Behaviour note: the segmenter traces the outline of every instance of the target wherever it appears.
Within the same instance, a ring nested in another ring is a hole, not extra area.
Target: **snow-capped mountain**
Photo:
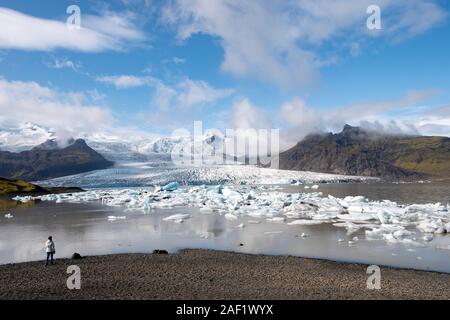
[[[57,137],[55,132],[51,129],[46,128],[32,123],[26,122],[14,128],[0,128],[0,150],[4,151],[19,152],[32,149],[34,147],[42,144],[49,140],[55,140]]]
[[[32,149],[37,146],[51,148],[64,147],[71,144],[77,138],[83,138],[89,146],[110,161],[119,162],[155,162],[162,163],[171,161],[171,153],[175,150],[188,154],[213,154],[221,151],[224,138],[218,135],[207,134],[193,139],[189,136],[183,137],[136,137],[136,136],[124,138],[112,135],[102,134],[87,135],[81,134],[77,137],[69,137],[60,134],[49,128],[30,123],[25,123],[14,128],[0,129],[0,150],[4,151],[19,152]]]
[[[119,162],[166,162],[171,161],[171,153],[175,150],[188,154],[214,153],[222,147],[223,138],[216,135],[205,134],[204,136],[198,137],[194,140],[190,137],[161,137],[154,139],[143,139],[135,138],[129,141],[115,141],[104,139],[99,139],[94,137],[86,139],[89,146],[104,156],[108,160]]]

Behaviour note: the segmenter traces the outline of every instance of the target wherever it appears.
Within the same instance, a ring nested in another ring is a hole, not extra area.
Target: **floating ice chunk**
[[[178,223],[182,222],[187,219],[188,219],[192,216],[189,214],[176,214],[162,219],[165,221],[173,221]]]
[[[9,219],[13,218],[13,215],[9,213],[7,214],[6,214],[3,216],[7,219]]]
[[[178,189],[179,185],[178,182],[172,182],[166,185],[162,188],[165,191],[173,191],[177,189]]]
[[[342,200],[348,203],[363,203],[368,201],[365,197],[361,196],[347,196]]]
[[[432,241],[434,237],[432,235],[428,234],[426,236],[425,234],[422,238],[423,240],[428,242]]]
[[[236,198],[240,199],[241,198],[241,194],[240,193],[233,190],[228,187],[224,187],[226,188],[223,188],[221,193],[222,193],[224,197],[238,199]]]
[[[310,189],[310,187],[308,186],[304,186],[304,189]]]
[[[34,198],[30,196],[26,196],[20,197],[22,196],[17,196],[11,199],[17,201],[24,203],[30,202],[30,201],[34,200]]]
[[[244,223],[240,224],[237,226],[235,227],[239,228],[243,228],[246,226],[243,224]]]
[[[266,219],[267,221],[277,223],[284,223],[286,219],[287,218],[281,217],[272,217],[274,218],[270,218]]]
[[[314,220],[298,219],[300,220],[295,220],[287,224],[290,225],[318,225],[323,223],[323,221],[318,220]]]
[[[308,234],[304,233],[302,233],[301,236],[303,238],[307,238],[308,236]]]
[[[342,238],[340,238],[339,237],[338,242],[343,242],[346,240]]]
[[[310,188],[313,189],[319,189],[319,185],[314,185]]]
[[[442,227],[442,222],[438,220],[439,221],[433,220],[425,220],[418,224],[416,228],[425,233],[434,233],[437,231],[442,231],[442,229],[438,230],[438,229]]]
[[[108,216],[108,221],[124,220],[126,219],[126,216]]]
[[[225,214],[225,218],[228,220],[234,221],[238,219],[239,218],[235,215],[230,213],[226,213],[228,214]]]
[[[398,230],[396,231],[395,231],[391,234],[397,239],[398,239],[409,236],[415,233],[412,232],[407,230]]]

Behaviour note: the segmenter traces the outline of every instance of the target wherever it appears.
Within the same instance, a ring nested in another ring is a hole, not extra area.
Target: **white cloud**
[[[198,80],[193,80],[186,78],[172,85],[167,84],[156,78],[149,76],[118,75],[106,76],[97,77],[96,80],[100,82],[113,85],[118,89],[126,89],[136,87],[148,86],[153,88],[154,92],[152,100],[153,105],[163,110],[167,110],[171,107],[191,107],[212,104],[219,100],[227,97],[233,95],[235,91],[229,88],[221,89],[216,89],[206,82]]]
[[[231,113],[231,124],[233,128],[238,129],[267,129],[271,128],[271,122],[268,117],[262,109],[258,107],[251,103],[249,99],[240,99],[234,103]]]
[[[212,87],[204,81],[194,81],[190,79],[185,79],[177,85],[178,90],[178,94],[176,98],[179,106],[185,107],[189,107],[206,104],[210,104],[234,94],[234,89],[216,89]]]
[[[114,85],[118,89],[126,89],[136,87],[140,87],[148,85],[154,81],[152,77],[142,77],[130,75],[118,75],[116,76],[101,76],[96,78],[97,81],[108,84]]]
[[[131,44],[142,43],[145,39],[145,34],[134,23],[134,16],[128,13],[119,14],[105,10],[101,15],[96,16],[92,15],[82,14],[82,27],[80,30],[67,28],[66,21],[45,19],[32,16],[11,9],[0,7],[0,48],[7,49],[13,49],[33,51],[51,51],[57,49],[66,49],[85,52],[98,52],[108,50],[123,50]]]
[[[160,109],[164,111],[168,111],[172,105],[172,103],[173,99],[177,96],[177,92],[172,88],[160,82],[155,86],[155,91],[151,103],[156,106]]]
[[[234,94],[235,90],[230,88],[218,89],[213,87],[205,81],[193,80],[186,78],[172,85],[168,85],[157,79],[153,79],[152,85],[155,89],[151,104],[162,110],[166,111],[172,108],[183,109],[187,109],[200,106],[211,105],[222,99],[226,98]]]
[[[80,63],[74,62],[71,60],[67,58],[63,58],[59,59],[58,58],[54,58],[52,61],[47,63],[47,66],[54,69],[62,69],[66,68],[71,69],[74,71],[76,71],[80,69],[81,65]]]
[[[353,55],[359,53],[359,39],[368,38],[369,32],[366,27],[366,10],[369,5],[373,4],[373,0],[345,0],[249,1],[217,0],[213,1],[193,0],[173,0],[163,9],[162,18],[163,22],[175,27],[179,40],[185,40],[196,34],[207,34],[218,38],[224,50],[224,58],[221,69],[238,76],[254,77],[271,82],[283,87],[296,87],[313,83],[318,76],[318,68],[333,60],[326,56],[321,56],[317,53],[324,43],[329,44],[350,42],[347,46]],[[384,29],[375,33],[376,36],[385,36],[389,38],[405,38],[425,32],[446,19],[446,13],[437,1],[425,0],[380,0],[376,3],[381,6]]]
[[[186,61],[186,59],[177,57],[173,57],[173,62],[178,65],[180,64],[184,64]]]
[[[391,133],[428,134],[439,134],[437,131],[433,133],[430,126],[426,129],[425,125],[438,124],[438,118],[444,120],[443,123],[450,123],[450,114],[444,117],[444,112],[436,113],[433,108],[427,107],[425,108],[420,105],[431,98],[436,96],[439,91],[433,90],[426,90],[422,91],[412,91],[407,93],[402,97],[398,99],[370,102],[363,102],[345,106],[340,106],[330,109],[319,109],[308,106],[305,101],[297,97],[283,104],[279,112],[279,117],[285,129],[283,133],[283,137],[285,144],[292,145],[299,141],[306,135],[312,132],[326,132],[330,131],[335,132],[339,132],[345,124],[357,125],[365,127],[369,129]],[[450,135],[450,130],[447,130],[447,135]],[[426,115],[436,115],[431,117]],[[441,133],[442,135],[442,127],[440,127]]]
[[[0,78],[0,124],[3,126],[9,126],[25,122],[29,122],[52,128],[60,132],[67,132],[72,133],[74,137],[79,137],[82,132],[87,133],[91,133],[101,131],[112,126],[114,122],[114,118],[109,110],[89,103],[88,97],[81,93],[59,93],[55,89],[39,85],[35,82],[9,81]]]

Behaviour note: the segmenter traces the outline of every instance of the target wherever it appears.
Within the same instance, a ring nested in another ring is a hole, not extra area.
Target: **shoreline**
[[[307,299],[450,299],[450,274],[410,269],[402,269],[381,266],[381,290],[367,290],[367,280],[370,275],[366,273],[368,265],[289,256],[280,256],[260,255],[197,249],[185,249],[172,254],[124,254],[89,256],[81,260],[57,259],[55,266],[44,267],[44,261],[39,261],[0,265],[0,299],[148,299],[152,300],[171,299],[243,299],[247,300],[258,299],[288,300]],[[70,290],[66,288],[67,268],[71,265],[78,265],[81,270],[82,290]]]

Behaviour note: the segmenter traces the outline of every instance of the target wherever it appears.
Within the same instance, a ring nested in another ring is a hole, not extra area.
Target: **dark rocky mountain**
[[[381,177],[393,180],[409,180],[427,178],[450,178],[450,138],[444,137],[429,136],[391,135],[365,130],[361,128],[346,125],[341,133],[335,134],[314,134],[307,137],[292,148],[280,154],[280,169],[313,171],[342,174]]]
[[[84,140],[78,139],[68,146],[64,148],[57,148],[54,142],[48,141],[41,145],[36,147],[31,150],[15,153],[4,151],[0,151],[0,175],[9,179],[19,179],[29,181],[41,180],[75,174],[100,169],[104,169],[112,166],[113,162],[108,161],[102,156],[87,145]]]

